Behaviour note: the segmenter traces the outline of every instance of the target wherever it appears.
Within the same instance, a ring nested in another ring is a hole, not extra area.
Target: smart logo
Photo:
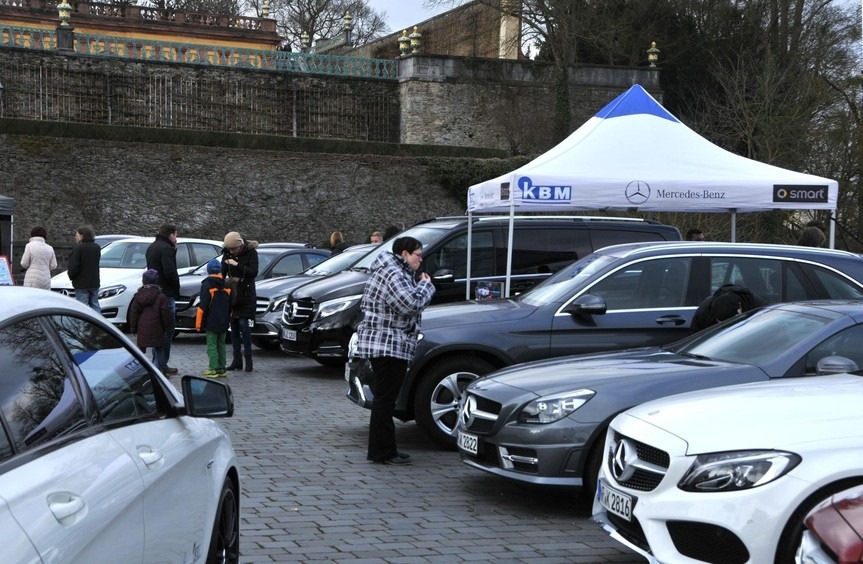
[[[773,202],[786,203],[784,202],[823,203],[828,202],[828,187],[825,185],[773,185]]]
[[[571,203],[572,197],[572,186],[549,186],[533,185],[532,180],[527,176],[519,178],[517,185],[520,190],[523,204],[540,204],[567,205]]]

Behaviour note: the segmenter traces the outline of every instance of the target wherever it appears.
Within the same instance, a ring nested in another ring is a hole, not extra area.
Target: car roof
[[[62,309],[66,311],[73,310],[81,313],[90,318],[95,318],[94,310],[67,296],[62,294],[41,289],[17,286],[0,287],[0,293],[3,297],[4,306],[0,312],[0,323],[23,313],[30,313],[36,310],[51,310]]]
[[[223,242],[221,241],[197,238],[183,237],[177,237],[177,243],[204,243],[216,245],[222,248]],[[119,243],[125,243],[130,242],[130,243],[153,242],[155,239],[154,235],[149,237],[132,237],[115,241],[112,242],[112,245]]]
[[[816,259],[820,257],[839,257],[857,259],[863,259],[862,255],[841,250],[790,245],[753,243],[711,242],[669,241],[665,242],[650,242],[628,243],[606,247],[598,251],[603,254],[621,258],[636,258],[640,256],[648,257],[663,254],[703,254],[742,253],[765,255],[779,255],[785,257]]]
[[[258,248],[317,248],[316,246],[310,243],[284,242],[269,242],[267,243],[259,243]]]

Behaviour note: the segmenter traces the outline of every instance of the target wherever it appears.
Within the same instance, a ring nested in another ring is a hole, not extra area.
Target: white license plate
[[[598,494],[600,503],[607,511],[627,520],[631,522],[632,514],[632,508],[633,502],[632,497],[615,489],[600,481],[598,484]]]
[[[282,331],[282,338],[286,340],[292,341],[296,341],[297,339],[297,334],[295,330],[294,330],[283,328]]]
[[[463,450],[475,456],[478,454],[478,437],[474,435],[465,433],[458,431],[458,447]]]

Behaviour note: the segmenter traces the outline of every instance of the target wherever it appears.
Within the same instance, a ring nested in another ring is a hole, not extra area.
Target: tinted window
[[[863,298],[863,294],[858,287],[846,278],[820,267],[811,267],[811,271],[823,287],[826,292],[826,297],[834,299],[859,299]]]
[[[0,408],[7,423],[11,441],[18,451],[26,450],[86,425],[81,404],[72,384],[67,375],[63,362],[53,348],[40,323],[34,318],[0,329],[0,354],[4,360],[2,377],[0,381]],[[8,443],[5,437],[0,442],[0,458],[9,457]]]
[[[800,279],[796,269],[789,268],[784,261],[762,257],[713,257],[711,261],[711,293],[724,284],[733,284],[745,287],[754,293],[764,298],[771,303],[804,299],[808,297],[803,283]]]
[[[190,248],[188,243],[180,243],[177,245],[176,260],[176,265],[178,269],[188,268],[197,265],[192,263],[189,253],[190,253]],[[147,267],[145,263],[143,267]]]
[[[108,422],[149,416],[157,413],[158,409],[155,396],[152,375],[119,340],[103,329],[85,320],[71,317],[53,316],[52,320],[56,327],[73,360],[77,364],[91,389],[103,421]]]
[[[648,231],[644,231],[613,229],[603,229],[591,228],[590,232],[594,251],[607,246],[636,242],[651,241],[664,241],[665,239],[657,233]]]
[[[431,275],[441,269],[451,270],[456,279],[465,279],[467,274],[467,234],[465,233],[454,238],[447,242],[433,253],[423,255],[423,270]],[[489,231],[473,231],[472,236],[471,278],[475,278],[495,275],[495,253],[493,233]]]
[[[831,337],[812,350],[807,356],[806,363],[806,372],[809,374],[815,374],[818,361],[825,357],[834,355],[844,357],[854,361],[858,367],[863,368],[863,347],[860,346],[863,341],[863,326],[857,325],[841,332]]]
[[[302,255],[299,253],[283,256],[274,266],[268,277],[285,276],[285,275],[298,274],[304,270]]]
[[[588,289],[589,293],[603,297],[606,302],[608,310],[681,307],[685,305],[686,291],[692,259],[685,257],[672,257],[638,262],[620,269]]]
[[[541,274],[555,272],[582,256],[587,256],[591,251],[586,229],[561,229],[557,228],[537,229],[519,229],[515,230],[513,235],[512,274]],[[498,248],[498,263],[501,269],[500,274],[505,274],[507,255],[505,242],[502,248]],[[508,231],[504,230],[503,237],[508,237]]]

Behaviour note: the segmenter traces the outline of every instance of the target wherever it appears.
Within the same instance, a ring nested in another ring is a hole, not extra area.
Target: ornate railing
[[[348,77],[389,80],[398,79],[398,60],[372,59],[346,56],[213,46],[186,43],[144,40],[91,34],[75,33],[72,51],[82,55],[229,67]],[[0,23],[0,47],[11,47],[44,50],[57,49],[56,31],[52,30],[7,26]]]

